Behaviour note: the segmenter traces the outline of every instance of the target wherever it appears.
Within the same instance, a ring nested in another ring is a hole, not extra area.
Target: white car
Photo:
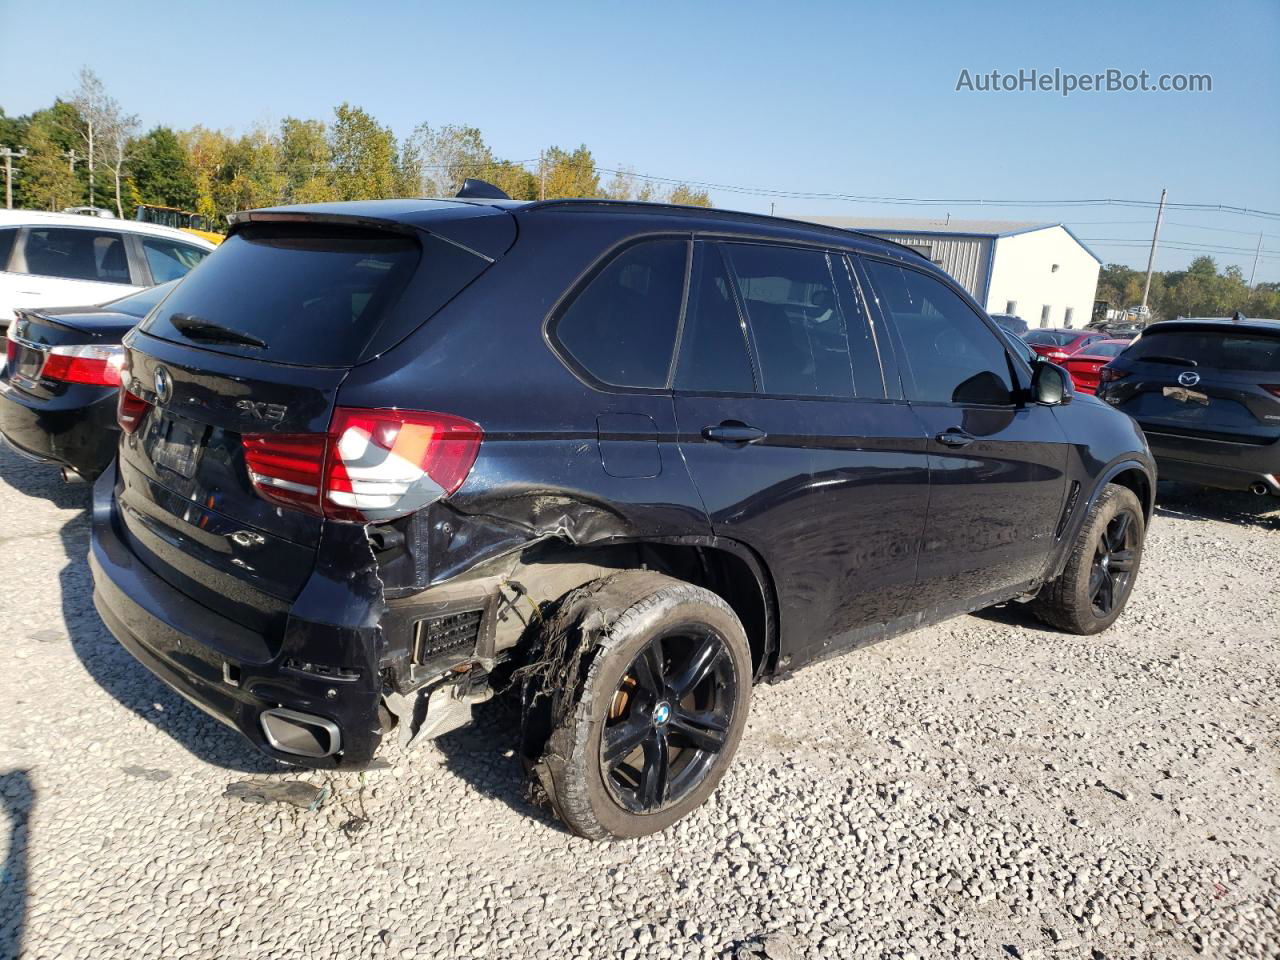
[[[99,304],[151,286],[182,277],[216,247],[204,239],[176,229],[135,221],[23,210],[0,210],[0,332],[7,327],[16,308],[36,306],[75,306]]]

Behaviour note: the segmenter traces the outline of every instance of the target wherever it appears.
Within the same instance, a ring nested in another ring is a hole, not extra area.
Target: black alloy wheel
[[[600,745],[601,767],[611,794],[625,809],[638,813],[654,813],[683,799],[703,781],[723,747],[732,722],[738,681],[725,639],[713,632],[663,634],[650,640],[631,663],[614,693]]]
[[[1109,617],[1115,609],[1117,601],[1127,596],[1128,588],[1136,567],[1136,526],[1133,522],[1133,515],[1128,511],[1121,511],[1115,515],[1103,529],[1097,542],[1089,579],[1089,599],[1096,617]]]

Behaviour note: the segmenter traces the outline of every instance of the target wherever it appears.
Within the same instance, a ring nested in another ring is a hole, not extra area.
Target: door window
[[[851,359],[848,309],[856,309],[856,304],[841,304],[828,257],[825,252],[759,244],[726,244],[724,248],[730,261],[755,344],[761,380],[760,388],[763,393],[788,396],[850,398],[856,395],[855,370]],[[871,370],[859,370],[859,374],[871,380]],[[865,326],[855,312],[854,319]]]
[[[17,228],[11,228],[7,229],[0,229],[0,271],[7,271],[10,257],[12,252],[17,234]]]
[[[144,253],[152,275],[153,283],[158,284],[181,278],[204,259],[208,251],[191,245],[174,242],[159,238],[143,237],[142,242]]]
[[[119,233],[89,229],[31,227],[28,232],[25,247],[26,273],[67,279],[126,284],[131,282],[126,251],[123,238]]]
[[[976,404],[1008,404],[1012,402],[1012,384],[1007,353],[996,335],[954,291],[937,279],[913,270],[876,260],[866,260],[867,269],[877,290],[882,309],[889,314],[899,333],[915,383],[915,401]]]
[[[552,337],[588,374],[607,384],[626,387],[666,388],[682,300],[688,244],[682,240],[646,241],[629,247],[613,259],[581,291],[555,321]]]
[[[690,290],[676,384],[677,389],[700,392],[754,393],[755,382],[747,345],[745,326],[737,309],[728,273],[719,246],[699,242],[696,248],[694,270]]]

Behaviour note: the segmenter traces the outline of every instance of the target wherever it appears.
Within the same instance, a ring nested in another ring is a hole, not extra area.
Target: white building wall
[[[912,234],[875,229],[864,232],[898,243],[916,248],[923,252],[927,249],[930,260],[939,266],[976,299],[981,300],[989,252],[994,239],[985,237]]]
[[[1070,326],[1081,329],[1090,321],[1101,265],[1061,225],[997,239],[992,274],[985,307],[990,313],[1004,313],[1010,301],[1016,302],[1015,313],[1026,321],[1030,328],[1068,326],[1067,311],[1071,309]],[[1042,323],[1042,309],[1047,306],[1050,310],[1047,319]]]

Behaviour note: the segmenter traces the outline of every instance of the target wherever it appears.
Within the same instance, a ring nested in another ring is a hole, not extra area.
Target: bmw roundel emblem
[[[665,724],[669,721],[671,714],[671,706],[666,702],[662,702],[658,704],[653,713],[653,720],[654,724],[660,726]]]
[[[1178,375],[1178,382],[1182,385],[1188,387],[1194,386],[1200,382],[1200,375],[1193,371],[1184,371]]]
[[[170,398],[172,391],[172,384],[171,377],[167,369],[161,366],[156,368],[154,378],[154,386],[157,402],[161,404],[167,403]]]

